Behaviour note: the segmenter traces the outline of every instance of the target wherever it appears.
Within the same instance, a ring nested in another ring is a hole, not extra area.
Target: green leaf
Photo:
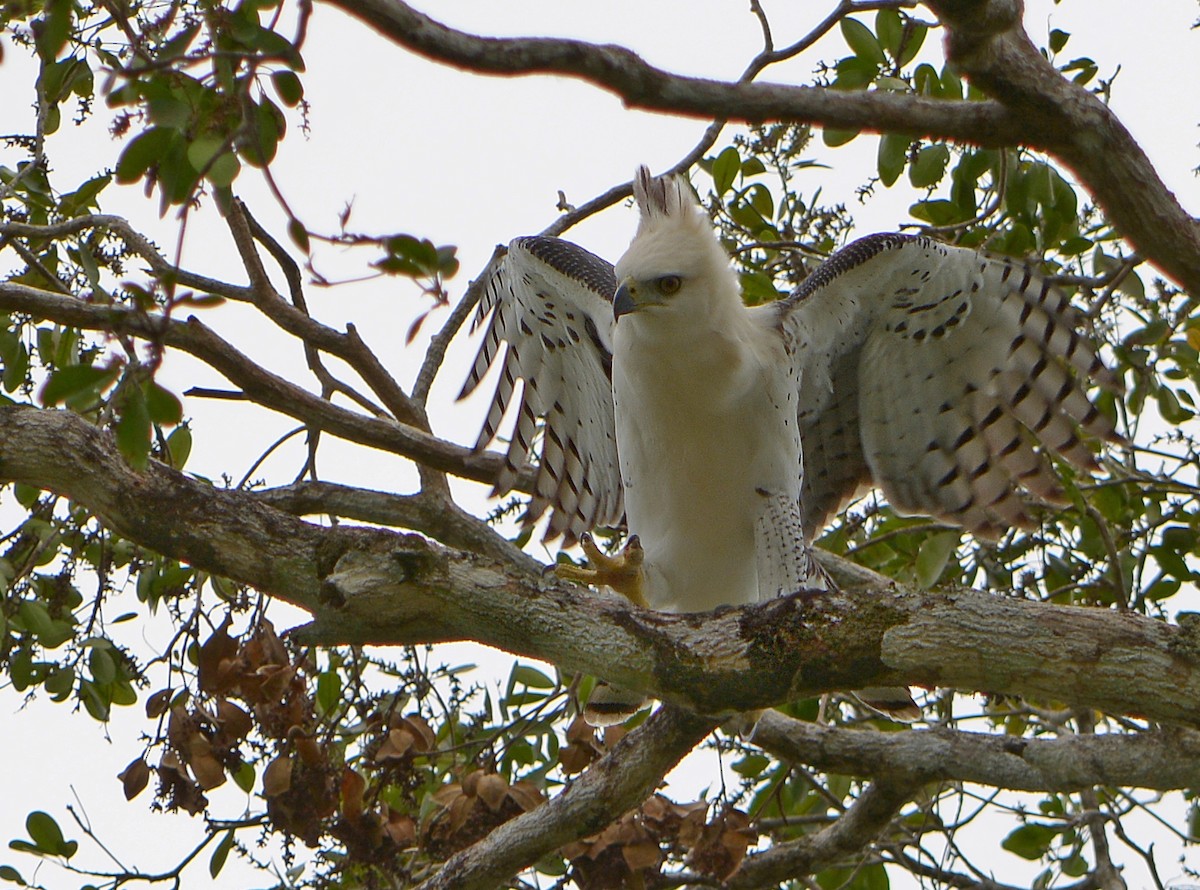
[[[920,545],[915,563],[917,582],[920,587],[928,589],[940,578],[959,541],[959,531],[946,531],[930,535]]]
[[[15,883],[22,886],[28,886],[27,883],[16,869],[7,865],[0,865],[0,880]]]
[[[158,126],[183,131],[187,129],[192,122],[194,112],[192,106],[188,102],[171,92],[161,92],[146,101],[151,122]]]
[[[71,666],[59,669],[52,669],[45,679],[43,686],[54,701],[60,702],[65,700],[73,690],[76,677],[75,671]]]
[[[327,714],[333,711],[338,705],[342,689],[342,681],[340,676],[336,671],[329,670],[319,673],[317,680],[317,690],[316,699],[322,713]]]
[[[920,50],[928,32],[928,26],[910,19],[906,31],[905,38],[896,60],[899,66],[905,66],[914,59]]]
[[[1062,870],[1064,874],[1070,877],[1079,878],[1088,872],[1088,861],[1083,857],[1077,853],[1062,863]]]
[[[188,161],[197,172],[203,172],[211,161],[226,146],[226,139],[216,135],[205,135],[192,140],[188,145],[186,154]]]
[[[960,220],[961,216],[959,208],[952,202],[940,199],[919,202],[911,206],[909,210],[911,216],[922,221],[928,222],[936,226],[948,225]]]
[[[156,59],[160,64],[183,55],[200,30],[201,25],[197,22],[184,28],[177,34],[161,45],[156,55]]]
[[[121,415],[116,427],[117,448],[135,470],[143,469],[147,464],[150,446],[151,423],[144,392],[141,386],[128,386],[123,394],[121,406]]]
[[[50,815],[42,811],[34,811],[27,816],[26,823],[26,830],[39,852],[49,855],[66,855],[67,844],[57,823]]]
[[[1057,29],[1053,29],[1049,35],[1049,47],[1052,53],[1058,53],[1065,47],[1070,37],[1070,33]]]
[[[854,56],[840,60],[836,66],[837,75],[832,85],[835,89],[846,90],[861,89],[873,82],[880,72],[880,65],[858,56]]]
[[[97,394],[107,388],[116,378],[119,372],[117,367],[99,367],[87,365],[74,365],[55,370],[48,379],[41,392],[40,399],[44,406],[52,407],[66,400],[80,396]]]
[[[943,177],[950,154],[947,146],[941,142],[921,148],[909,169],[909,180],[915,188],[927,188],[937,183]]]
[[[714,182],[714,190],[718,196],[724,195],[732,185],[741,170],[741,159],[736,148],[731,146],[724,149],[713,163],[712,174]]]
[[[4,362],[3,387],[6,392],[14,392],[25,380],[29,370],[29,352],[24,342],[18,341],[13,349],[11,358]]]
[[[302,250],[307,254],[310,250],[310,245],[309,236],[305,227],[298,219],[293,218],[289,220],[287,228],[289,236],[293,242]]]
[[[127,184],[138,181],[150,167],[158,163],[167,156],[174,140],[178,138],[178,134],[170,129],[161,127],[156,127],[148,130],[138,136],[129,143],[121,154],[116,167],[116,178],[118,183]]]
[[[162,425],[172,426],[180,423],[182,419],[182,405],[178,397],[154,381],[150,381],[145,390],[147,412],[152,422]]]
[[[763,771],[769,767],[772,762],[770,758],[765,755],[757,753],[751,753],[733,764],[733,770],[740,775],[749,778],[753,778],[759,776]]]
[[[214,879],[218,876],[222,869],[234,844],[234,829],[230,828],[225,835],[214,851],[209,864],[209,868],[210,876]]]
[[[192,447],[192,436],[189,426],[180,426],[167,437],[166,443],[171,466],[176,469],[181,469],[185,466]]]
[[[228,187],[236,178],[240,170],[241,165],[236,156],[231,152],[225,152],[216,158],[207,171],[206,178],[217,187]]]
[[[53,632],[53,621],[46,606],[36,600],[23,600],[18,607],[17,614],[23,626],[31,633],[39,637]]]
[[[848,143],[858,136],[860,131],[856,130],[847,130],[828,128],[822,129],[822,138],[825,145],[829,147],[837,147]]]
[[[274,88],[284,104],[290,107],[296,107],[302,101],[304,93],[302,83],[295,73],[289,70],[279,70],[272,73],[271,77]]]
[[[244,793],[249,794],[252,792],[255,784],[256,776],[254,766],[248,762],[242,762],[238,766],[232,773],[232,777],[235,783]]]
[[[1098,72],[1098,67],[1094,60],[1087,58],[1080,58],[1071,61],[1060,69],[1065,74],[1072,72],[1076,72],[1072,78],[1073,82],[1079,85],[1084,85],[1093,79]]]
[[[1050,826],[1040,823],[1028,823],[1012,831],[1001,843],[1002,848],[1023,858],[1031,861],[1039,859],[1046,854],[1051,844],[1058,835],[1058,831]]]
[[[845,18],[840,21],[840,27],[843,37],[857,57],[868,63],[879,65],[883,65],[886,59],[879,42],[868,27],[855,19]]]
[[[893,58],[897,57],[903,37],[904,27],[900,13],[894,9],[883,9],[877,12],[875,30],[879,43]]]
[[[39,498],[42,490],[34,486],[24,483],[17,482],[14,486],[14,495],[18,503],[26,509],[30,509]]]
[[[890,187],[896,182],[904,168],[911,139],[905,135],[888,133],[881,136],[878,149],[877,164],[880,180],[885,186]]]
[[[511,672],[512,683],[519,683],[531,688],[552,689],[558,684],[541,671],[529,665],[523,664],[516,664]]]
[[[92,649],[89,659],[89,668],[94,682],[100,685],[107,685],[113,683],[117,674],[116,665],[110,652],[106,649],[97,647]]]
[[[46,63],[53,63],[65,46],[71,30],[74,5],[73,0],[47,0],[43,16],[32,23],[32,27],[35,37],[35,44],[39,57]]]

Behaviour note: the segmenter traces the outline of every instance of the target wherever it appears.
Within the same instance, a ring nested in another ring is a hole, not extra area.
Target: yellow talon
[[[621,553],[616,556],[605,555],[598,547],[590,534],[585,533],[579,541],[589,564],[586,568],[568,564],[555,565],[555,574],[559,577],[576,583],[597,586],[606,586],[624,596],[637,606],[649,608],[644,592],[643,571],[644,552],[636,535],[630,537]]]

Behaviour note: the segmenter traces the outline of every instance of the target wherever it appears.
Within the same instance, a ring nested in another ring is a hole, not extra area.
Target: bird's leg
[[[607,586],[628,599],[637,606],[649,608],[644,592],[644,577],[643,570],[644,552],[636,535],[630,537],[620,554],[612,556],[603,553],[595,543],[591,535],[585,533],[581,538],[580,543],[589,564],[586,568],[564,563],[554,567],[558,577],[577,583],[599,586]]]

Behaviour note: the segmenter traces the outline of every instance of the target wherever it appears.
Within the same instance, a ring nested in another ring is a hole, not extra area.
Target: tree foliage
[[[806,186],[805,173],[852,140],[874,140],[876,169],[858,171],[862,201],[890,189],[912,189],[907,225],[963,245],[1036,260],[1083,308],[1127,392],[1098,398],[1129,439],[1095,480],[1058,466],[1070,505],[1043,511],[1040,526],[985,543],[863,497],[819,541],[848,592],[802,612],[788,600],[704,618],[708,649],[685,619],[653,619],[546,577],[508,520],[516,500],[480,520],[453,503],[447,476],[494,481],[500,461],[433,436],[427,414],[431,383],[479,294],[460,283],[457,251],[420,233],[368,232],[295,214],[271,168],[281,142],[307,126],[305,43],[311,5],[268,0],[101,3],[7,3],[0,18],[11,51],[36,57],[36,131],[4,137],[15,164],[0,167],[0,252],[8,274],[0,284],[0,479],[7,512],[0,559],[0,665],[12,691],[61,703],[102,722],[143,710],[146,742],[118,778],[129,801],[198,818],[203,840],[170,874],[105,869],[84,853],[105,835],[81,823],[84,845],[44,810],[31,812],[0,880],[30,884],[29,856],[58,861],[91,886],[174,880],[202,854],[214,879],[233,853],[259,863],[261,844],[280,844],[291,869],[272,883],[315,887],[670,886],[880,888],[905,873],[939,887],[982,884],[997,848],[1036,864],[1036,886],[1121,887],[1117,840],[1156,873],[1152,839],[1125,830],[1131,813],[1154,812],[1162,830],[1191,843],[1200,719],[1193,696],[1200,646],[1188,604],[1200,539],[1196,444],[1189,432],[1200,375],[1200,234],[1106,104],[1113,82],[1058,29],[1035,48],[1009,2],[842,2],[797,41],[780,47],[765,11],[752,3],[764,47],[731,84],[670,75],[621,48],[554,39],[484,40],[450,29],[398,2],[331,1],[403,48],[482,73],[563,73],[619,94],[628,104],[714,119],[700,143],[681,154],[754,303],[785,295],[854,231],[853,213]],[[413,328],[438,323],[413,384],[400,384],[366,335],[326,324],[307,308],[314,249],[357,247],[382,288],[408,281]],[[186,406],[198,399],[230,399],[293,419],[307,446],[300,476],[284,484],[189,475],[193,428]],[[191,215],[218,211],[242,268],[188,267],[125,219],[102,211],[126,187],[138,187],[185,240]],[[411,460],[421,473],[415,494],[354,488],[317,459],[331,437]],[[619,729],[595,732],[577,714],[598,674],[669,702]],[[295,381],[225,333],[238,303],[302,347],[310,377]],[[925,684],[923,725],[897,727],[836,692],[877,681]],[[53,161],[78,123],[99,118],[112,130],[114,150],[79,182],[63,178]],[[657,791],[662,776],[698,745],[718,750],[729,777],[692,801]],[[442,661],[436,642],[480,640],[519,655],[499,681]],[[229,382],[176,392],[159,380],[165,357],[188,353]],[[761,74],[817,44],[825,59],[807,87],[761,83]],[[237,196],[249,178],[265,181],[287,223],[272,233]],[[630,194],[623,183],[548,223],[559,234]],[[734,710],[774,705],[750,740],[714,728]],[[306,609],[314,622],[289,635],[275,629],[278,600]],[[166,616],[170,640],[157,652],[139,644],[141,629]],[[781,639],[805,642],[770,663],[760,655]],[[1008,820],[1002,834],[973,830],[982,813]],[[1180,790],[1187,807],[1162,802]]]

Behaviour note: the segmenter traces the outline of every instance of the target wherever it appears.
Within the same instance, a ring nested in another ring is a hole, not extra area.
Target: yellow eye
[[[674,294],[680,290],[682,283],[680,276],[674,275],[668,275],[657,278],[657,287],[662,294],[669,296]]]

